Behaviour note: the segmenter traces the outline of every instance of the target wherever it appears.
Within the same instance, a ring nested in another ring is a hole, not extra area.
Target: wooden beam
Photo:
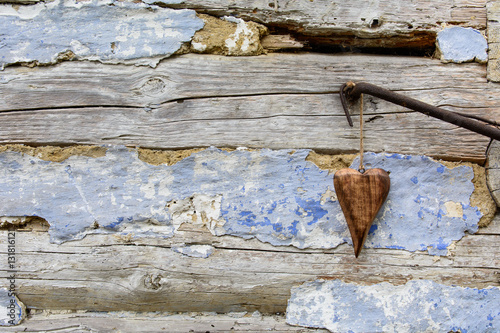
[[[500,214],[491,223],[477,234],[465,236],[445,257],[430,256],[426,253],[387,249],[365,249],[364,254],[357,259],[352,255],[352,246],[344,245],[332,250],[299,249],[292,247],[277,247],[257,241],[228,236],[215,237],[205,228],[185,224],[171,239],[149,238],[132,239],[115,235],[89,235],[79,242],[69,242],[59,245],[49,243],[47,232],[16,232],[16,256],[17,260],[16,293],[21,301],[30,309],[51,309],[105,311],[208,311],[225,312],[240,311],[270,313],[284,313],[291,287],[319,278],[340,279],[346,282],[373,284],[383,281],[398,285],[417,279],[432,280],[443,284],[481,288],[499,285],[497,273],[499,265]],[[214,252],[207,258],[193,258],[172,250],[178,244],[202,244],[214,246]],[[0,237],[7,238],[6,231],[0,231]],[[2,280],[8,272],[1,271]]]
[[[500,208],[500,142],[494,140],[491,145],[488,152],[488,164],[486,170],[488,186],[493,198]]]
[[[487,25],[488,47],[488,79],[493,82],[500,82],[500,5],[497,1],[491,0],[487,0],[487,16],[488,20]]]
[[[452,1],[448,0],[426,1],[415,1],[407,4],[397,0],[377,2],[366,0],[331,2],[332,1],[292,1],[288,0],[270,1],[252,1],[248,0],[235,2],[226,0],[204,0],[200,1],[184,1],[178,5],[166,0],[165,6],[177,8],[190,8],[199,12],[218,16],[231,15],[265,24],[269,27],[285,29],[304,36],[311,43],[346,45],[362,47],[433,47],[436,33],[442,29],[442,24],[450,24],[485,29],[486,25],[486,0],[468,0]]]
[[[261,41],[263,48],[269,50],[292,49],[300,49],[304,47],[304,43],[298,41],[292,37],[288,34],[289,35],[269,35],[262,38]]]
[[[78,331],[107,332],[112,328],[121,332],[165,332],[174,333],[197,332],[215,332],[219,333],[240,332],[246,332],[250,333],[271,331],[276,333],[327,333],[327,330],[300,327],[288,325],[283,315],[262,315],[258,313],[247,313],[243,312],[224,314],[202,313],[175,314],[169,313],[134,313],[126,312],[112,313],[80,312],[70,313],[63,311],[37,311],[33,310],[28,319],[20,325],[15,327],[3,327],[2,332],[37,332],[41,331],[67,333]]]
[[[443,64],[436,60],[423,58],[358,55],[272,54],[267,56],[233,58],[204,55],[185,55],[166,60],[155,69],[142,67],[112,66],[86,62],[63,63],[56,66],[35,68],[13,67],[3,70],[0,87],[2,102],[0,109],[0,143],[53,144],[121,144],[154,148],[181,148],[213,145],[223,147],[309,148],[331,152],[353,152],[358,150],[359,129],[348,127],[338,96],[339,86],[349,80],[371,82],[446,109],[479,115],[495,119],[500,118],[500,87],[486,82],[484,65],[475,64]],[[367,150],[422,154],[450,159],[483,162],[489,139],[465,130],[368,96],[365,105],[365,146]]]

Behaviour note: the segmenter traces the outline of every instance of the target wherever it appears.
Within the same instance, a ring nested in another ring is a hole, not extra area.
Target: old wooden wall
[[[368,165],[391,171],[392,188],[387,202],[377,218],[360,257],[356,260],[332,184],[333,171],[358,163],[354,159],[359,147],[359,125],[348,126],[338,95],[340,86],[348,80],[370,82],[445,109],[500,120],[500,69],[498,65],[500,26],[498,2],[485,0],[393,1],[192,1],[36,1],[0,0],[0,252],[0,294],[2,331],[213,331],[375,331],[456,331],[493,332],[500,329],[500,264],[499,260],[500,216],[494,212],[500,201],[500,147],[497,141],[367,95],[364,100],[364,143]],[[358,105],[351,110],[356,124]]]

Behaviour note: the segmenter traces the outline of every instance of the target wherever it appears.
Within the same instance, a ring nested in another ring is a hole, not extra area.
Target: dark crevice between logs
[[[303,28],[297,23],[291,23],[265,22],[256,15],[250,15],[236,8],[207,8],[203,6],[165,3],[159,0],[153,4],[164,8],[181,9],[191,9],[200,14],[205,14],[218,17],[233,15],[246,21],[252,21],[264,25],[269,29],[270,35],[289,35],[305,46],[301,49],[294,48],[277,50],[272,52],[296,52],[341,53],[350,53],[373,54],[400,56],[411,56],[432,57],[435,53],[435,47],[437,35],[435,31],[429,30],[417,30],[412,24],[408,23],[406,32],[401,32],[394,36],[385,36],[373,38],[361,38],[352,33],[334,33],[314,34],[303,32]],[[375,18],[367,23],[367,27],[374,31],[385,24],[382,19]],[[275,2],[269,1],[269,10],[274,11]]]
[[[0,230],[13,231],[17,231],[19,232],[24,231],[29,232],[33,231],[40,232],[48,232],[50,225],[44,218],[36,216],[23,216],[21,217],[0,217]]]
[[[436,34],[429,31],[408,33],[410,34],[391,37],[366,38],[362,38],[349,34],[334,34],[327,36],[322,36],[302,34],[287,28],[267,25],[271,35],[290,35],[291,37],[304,45],[303,49],[295,50],[285,49],[275,52],[288,52],[292,51],[301,52],[312,52],[333,54],[346,53],[369,54],[399,56],[408,56],[431,57],[435,54],[436,46]]]

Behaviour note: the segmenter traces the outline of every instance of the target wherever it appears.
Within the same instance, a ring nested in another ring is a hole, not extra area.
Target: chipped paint
[[[476,29],[460,27],[448,27],[438,33],[436,45],[442,61],[459,63],[476,61],[480,63],[486,63],[488,60],[488,56],[487,52],[488,48],[488,44],[486,38]]]
[[[461,203],[454,202],[452,201],[447,201],[449,202],[445,202],[444,204],[446,211],[446,216],[450,217],[463,218],[463,208],[461,204]]]
[[[12,293],[8,289],[4,288],[0,288],[0,307],[3,311],[0,311],[0,326],[11,326],[20,324],[26,316],[26,308],[24,304]]]
[[[175,252],[180,253],[186,256],[196,258],[201,258],[205,259],[209,257],[214,251],[216,249],[212,246],[208,245],[184,245],[180,246],[172,246],[172,250]]]
[[[173,164],[150,165],[137,158],[139,150],[109,145],[104,156],[92,158],[74,155],[61,162],[48,162],[32,156],[11,151],[0,152],[0,186],[5,190],[0,193],[0,216],[39,216],[45,218],[51,226],[49,232],[54,243],[83,237],[85,234],[101,232],[126,233],[135,236],[172,237],[182,223],[192,223],[206,226],[215,236],[232,235],[247,239],[252,238],[275,245],[289,245],[301,248],[334,248],[351,240],[342,212],[333,194],[332,174],[307,160],[310,150],[244,150],[225,151],[213,148],[187,154]],[[389,248],[413,251],[425,251],[437,255],[446,255],[448,246],[465,235],[477,231],[481,211],[470,203],[471,194],[474,190],[472,167],[460,166],[451,169],[427,157],[392,154],[379,154],[367,153],[365,157],[365,166],[383,168],[391,173],[391,189],[386,203],[375,220],[365,244],[369,248]]]
[[[183,223],[190,223],[196,225],[205,227],[214,235],[221,235],[225,233],[223,226],[225,224],[225,220],[221,218],[221,205],[222,195],[217,195],[211,196],[200,194],[193,194],[192,196],[182,199],[175,199],[167,203],[166,206],[170,214],[171,222],[176,231]]]
[[[473,233],[478,230],[478,223],[482,215],[479,209],[471,205],[470,198],[474,190],[474,186],[472,182],[474,175],[472,168],[464,165],[449,169],[444,165],[428,157],[393,154],[376,154],[370,153],[365,155],[365,167],[370,168],[382,168],[390,172],[391,182],[391,189],[386,202],[375,220],[371,231],[365,243],[366,247],[405,249],[412,251],[423,251],[428,250],[433,255],[446,255],[448,246],[454,241],[461,239],[466,232]],[[449,214],[450,200],[456,209],[459,204],[462,208],[462,215]],[[405,238],[409,233],[407,228],[411,228],[413,237]],[[354,167],[359,164],[357,159],[353,163]]]
[[[427,280],[411,281],[404,285],[395,286],[385,282],[369,286],[362,286],[343,282],[339,280],[317,280],[292,289],[287,309],[287,323],[292,325],[327,329],[333,332],[438,332],[497,332],[500,328],[500,288],[496,287],[481,289],[447,286]]]
[[[196,31],[203,27],[203,21],[197,17],[193,10],[174,10],[141,3],[110,0],[101,1],[95,0],[87,1],[56,0],[52,2],[43,2],[29,7],[10,5],[0,5],[0,29],[2,33],[0,63],[0,69],[9,64],[20,63],[32,63],[51,64],[69,58],[83,59],[111,63],[128,63],[155,66],[161,59],[169,56],[176,52],[184,42],[189,42]],[[64,29],[64,34],[59,33]]]

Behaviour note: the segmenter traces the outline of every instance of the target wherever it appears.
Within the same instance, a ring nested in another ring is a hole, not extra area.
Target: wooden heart
[[[346,168],[336,172],[334,176],[334,183],[335,191],[349,228],[354,248],[355,256],[358,257],[366,238],[372,223],[381,207],[386,199],[390,188],[390,178],[386,171],[377,168],[368,170],[362,173],[354,169]]]

